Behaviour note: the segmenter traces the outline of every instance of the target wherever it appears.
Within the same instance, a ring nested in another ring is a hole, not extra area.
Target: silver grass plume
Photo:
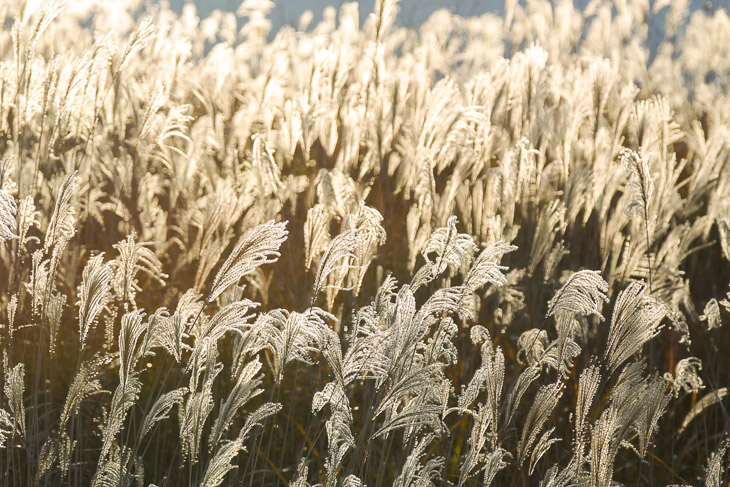
[[[546,330],[536,328],[532,328],[522,333],[518,339],[517,343],[518,347],[517,360],[521,363],[525,363],[531,366],[540,363],[541,359],[544,355],[549,343],[548,335]]]
[[[560,337],[549,344],[540,358],[538,363],[542,366],[546,366],[559,371],[562,375],[567,376],[575,360],[581,352],[581,348],[571,337],[565,336],[561,339]]]
[[[458,359],[458,353],[453,342],[459,331],[459,328],[451,317],[447,316],[439,320],[436,333],[431,337],[427,339],[426,348],[423,354],[425,364],[441,363],[445,365],[451,365],[457,363]],[[474,316],[469,313],[462,310],[457,310],[462,317],[467,316]],[[433,318],[428,318],[429,321]]]
[[[194,289],[190,289],[181,296],[175,309],[175,314],[182,316],[187,326],[192,326],[193,320],[201,311],[204,306],[204,302],[202,300],[202,295],[196,293]]]
[[[31,297],[32,307],[32,311],[34,315],[40,315],[45,301],[49,279],[49,267],[50,259],[43,260],[43,252],[39,249],[32,253],[32,264],[30,282],[25,283]]]
[[[699,319],[706,322],[708,331],[721,327],[722,323],[721,319],[720,312],[719,304],[717,300],[713,298],[706,305],[704,309],[704,313],[698,317]]]
[[[547,452],[554,443],[561,441],[561,438],[552,436],[555,429],[555,427],[553,427],[543,433],[533,448],[530,457],[529,470],[529,474],[532,475],[536,466],[539,461]]]
[[[724,438],[715,452],[714,451],[705,471],[705,487],[720,487],[722,484],[721,477],[725,469],[723,464],[724,462],[724,458],[728,449],[728,442],[727,438]]]
[[[575,482],[573,474],[570,468],[565,468],[560,471],[558,466],[551,466],[548,470],[539,484],[539,487],[572,487],[580,484]]]
[[[200,486],[203,487],[218,487],[223,481],[226,474],[237,467],[232,464],[233,458],[244,448],[242,439],[238,438],[224,443],[218,450],[208,464],[206,471]]]
[[[43,477],[53,466],[57,459],[57,450],[56,439],[52,437],[48,437],[41,448],[39,455],[38,466],[35,477],[35,482],[38,483]]]
[[[628,365],[623,369],[609,395],[610,408],[614,409],[618,416],[617,428],[615,433],[617,441],[623,446],[629,446],[633,449],[629,442],[631,433],[635,433],[639,440],[638,450],[634,449],[639,457],[644,457],[648,448],[651,437],[659,419],[663,414],[670,397],[667,393],[667,380],[654,376],[644,377],[645,366],[644,362],[636,362]]]
[[[15,431],[14,422],[11,415],[4,409],[0,409],[0,449],[4,448],[8,437]]]
[[[415,265],[418,253],[428,239],[431,233],[434,201],[433,198],[435,191],[435,182],[433,174],[432,161],[431,157],[424,157],[419,166],[417,174],[417,182],[415,188],[415,194],[417,198],[417,204],[412,205],[406,219],[406,232],[411,243],[409,247],[408,270],[412,271]]]
[[[216,447],[223,438],[223,436],[232,423],[236,412],[245,404],[253,398],[260,394],[263,390],[257,387],[261,384],[261,376],[256,377],[262,366],[261,362],[256,358],[245,365],[238,375],[237,380],[227,399],[221,406],[217,417],[212,428],[208,443],[210,451]]]
[[[363,370],[352,370],[352,363],[357,359],[355,354],[359,348],[360,340],[355,340],[348,350],[347,355],[347,363],[343,357],[342,346],[338,333],[331,329],[327,328],[322,330],[324,335],[321,346],[321,353],[325,358],[334,376],[335,381],[343,387],[351,381],[354,375],[356,375]]]
[[[353,419],[351,409],[349,405],[349,401],[345,390],[339,382],[337,381],[327,383],[322,390],[315,393],[312,400],[312,413],[321,411],[328,404],[333,411],[340,410],[346,417],[350,423]]]
[[[143,485],[144,475],[144,467],[142,458],[135,454],[129,447],[121,446],[112,450],[102,464],[98,466],[91,483],[91,487],[126,487],[131,484],[140,487]]]
[[[653,104],[651,99],[645,99],[637,102],[632,108],[631,117],[630,121],[636,138],[637,145],[640,149],[648,147],[649,137],[653,123],[655,121],[655,113],[653,109]]]
[[[660,95],[654,95],[651,99],[651,106],[653,110],[655,123],[656,137],[660,147],[660,154],[663,161],[666,159],[668,149],[670,145],[685,137],[680,127],[673,119],[673,115],[672,110],[666,98]]]
[[[140,341],[141,335],[147,331],[147,326],[143,322],[144,312],[140,310],[136,310],[123,316],[121,322],[121,327],[118,340],[119,350],[119,372],[120,382],[124,384],[132,372],[141,352]]]
[[[478,404],[476,411],[473,414],[473,423],[468,440],[469,448],[462,463],[460,471],[459,480],[457,486],[460,487],[469,480],[479,464],[480,460],[483,455],[482,451],[487,441],[487,431],[495,420],[489,415],[489,409],[482,404]]]
[[[508,267],[499,265],[499,262],[504,255],[517,249],[514,245],[499,241],[487,247],[481,252],[472,265],[464,281],[464,287],[471,292],[475,292],[483,286],[488,283],[499,286],[506,285],[507,280],[503,273]]]
[[[109,262],[109,266],[114,270],[113,287],[118,298],[136,307],[135,301],[136,293],[142,290],[138,283],[137,274],[141,272],[163,284],[167,275],[162,272],[162,265],[155,253],[150,249],[136,241],[136,234],[130,234],[123,240],[112,246],[119,253],[119,257]]]
[[[74,439],[73,443],[68,435],[65,431],[55,437],[48,438],[41,448],[38,468],[35,475],[35,480],[37,484],[49,470],[57,463],[61,472],[61,478],[65,479],[70,464],[71,454],[75,448],[77,443]],[[0,446],[3,441],[0,437]]]
[[[205,381],[212,374],[218,374],[223,365],[217,362],[219,351],[216,343],[211,340],[205,339],[198,342],[193,349],[193,353],[185,370],[190,373],[189,382],[189,391],[197,391],[201,381],[201,375]]]
[[[601,415],[592,428],[591,449],[591,454],[590,487],[610,487],[614,469],[613,467],[615,458],[620,446],[620,439],[617,434],[620,420],[617,410],[613,407],[609,407]]]
[[[413,398],[423,394],[430,388],[434,387],[433,382],[439,379],[440,376],[441,364],[432,364],[422,367],[416,366],[406,370],[394,383],[389,389],[378,406],[375,412],[376,417],[387,411],[395,411],[402,403],[409,404]]]
[[[11,297],[9,302],[7,306],[7,319],[8,335],[12,340],[14,330],[14,326],[18,305],[18,292]]]
[[[255,427],[262,427],[262,422],[267,418],[280,412],[282,408],[282,405],[278,403],[267,402],[259,407],[247,416],[243,427],[239,433],[238,438],[244,441]]]
[[[150,342],[150,348],[157,347],[161,347],[169,353],[174,358],[177,363],[180,363],[183,347],[183,337],[188,336],[185,332],[186,322],[185,318],[180,314],[168,315],[167,311],[163,308],[154,314],[155,319],[150,318],[150,328],[147,336]]]
[[[194,242],[192,252],[199,255],[199,259],[194,281],[196,290],[202,289],[208,276],[220,259],[222,251],[227,247],[234,232],[229,228],[240,216],[240,208],[244,208],[239,202],[239,198],[230,183],[217,186],[215,193],[209,195],[202,200],[199,210],[194,213],[195,224],[200,230]]]
[[[510,453],[499,447],[485,455],[484,463],[484,470],[483,483],[484,487],[490,486],[493,482],[497,474],[507,466],[512,457]]]
[[[584,316],[597,315],[602,321],[604,317],[600,314],[599,307],[603,301],[607,301],[608,284],[601,276],[599,271],[584,270],[573,273],[562,287],[549,302],[547,316],[555,316],[558,335],[557,363],[555,364],[564,374],[563,360],[565,356],[568,340],[572,338],[575,318]]]
[[[442,379],[437,383],[438,377],[432,377],[431,380],[423,381],[421,389],[409,395],[401,395],[403,404],[399,406],[392,398],[388,402],[388,409],[385,413],[385,420],[380,428],[370,438],[388,435],[392,432],[400,429],[404,429],[404,439],[407,441],[425,429],[429,429],[439,436],[448,430],[441,419],[445,410],[446,400],[450,386],[448,379]]]
[[[478,369],[467,387],[459,398],[458,409],[464,411],[476,397],[480,390],[484,388],[488,391],[485,403],[479,403],[477,411],[473,414],[474,422],[469,440],[469,449],[462,465],[458,486],[463,485],[472,473],[483,453],[483,449],[488,439],[490,445],[496,445],[498,434],[497,430],[500,402],[504,378],[504,356],[498,347],[494,352],[483,358],[484,364]],[[484,484],[489,485],[498,471],[506,466],[504,458],[512,456],[501,448],[497,448],[487,455]]]
[[[343,219],[350,214],[355,213],[360,203],[361,198],[355,182],[351,177],[340,170],[336,169],[331,172],[325,169],[320,169],[319,173],[316,180],[318,201],[327,209],[330,216],[338,216]]]
[[[541,211],[537,222],[530,252],[530,260],[528,268],[528,274],[533,275],[540,264],[545,261],[548,268],[546,259],[552,251],[557,248],[556,243],[557,237],[567,229],[566,214],[566,207],[564,203],[556,199],[551,202]]]
[[[77,171],[73,171],[65,176],[59,188],[54,210],[47,228],[45,236],[43,250],[46,251],[61,239],[68,240],[72,237],[75,232],[75,209],[71,201],[77,189],[78,183]]]
[[[351,474],[346,477],[345,478],[342,483],[342,487],[368,487],[364,484],[363,484],[362,480],[356,476],[352,474]]]
[[[277,381],[281,380],[285,366],[292,361],[296,360],[306,364],[312,364],[311,355],[319,351],[319,347],[324,341],[326,336],[324,331],[327,320],[335,319],[332,315],[318,308],[311,308],[303,313],[291,312],[279,309],[271,311],[260,316],[252,326],[252,332],[256,333],[259,344],[258,349],[267,349],[273,354],[273,372]]]
[[[251,309],[257,307],[259,304],[247,299],[242,299],[233,302],[221,308],[210,320],[200,323],[191,330],[190,334],[195,336],[197,341],[208,339],[217,342],[226,333],[230,331],[241,333],[243,329],[254,315],[250,313]]]
[[[9,191],[9,185],[3,183],[1,188],[0,186],[0,243],[4,242],[5,240],[18,238],[18,229],[16,220],[17,206],[15,199]]]
[[[424,320],[424,324],[428,326],[435,322],[437,316],[458,314],[464,320],[470,320],[474,319],[472,308],[464,305],[465,292],[463,286],[455,286],[438,289],[431,295],[421,308],[418,314]]]
[[[474,254],[478,249],[471,235],[458,233],[456,226],[458,222],[456,216],[450,216],[446,226],[436,229],[432,234],[421,251],[422,254],[426,260],[432,267],[432,275],[435,276],[444,272],[448,266],[459,269],[468,267],[473,260]],[[428,255],[431,253],[436,253],[435,259],[432,263]]]
[[[627,216],[632,217],[639,213],[643,218],[647,218],[646,221],[648,225],[648,212],[650,201],[654,191],[654,183],[651,175],[647,158],[642,156],[630,149],[624,148],[619,155],[619,160],[623,165],[628,176],[627,189],[631,191],[631,196],[627,205],[624,210]]]
[[[529,366],[522,371],[514,384],[506,396],[506,400],[503,408],[501,414],[502,419],[500,429],[503,429],[510,424],[524,395],[529,387],[540,375],[540,370],[539,366]]]
[[[604,355],[609,373],[613,373],[620,365],[640,350],[643,345],[657,335],[661,329],[660,322],[667,312],[666,308],[658,299],[645,295],[646,285],[642,282],[633,282],[617,296],[614,308],[608,338],[607,345]]]
[[[155,35],[155,28],[152,17],[148,16],[141,20],[136,30],[133,32],[118,59],[113,66],[116,77],[118,74],[135,54],[145,48],[153,39]]]
[[[79,338],[83,349],[86,343],[86,338],[98,315],[104,308],[109,298],[109,292],[114,274],[110,266],[103,262],[103,253],[90,258],[82,274],[82,282],[79,294]]]
[[[157,113],[167,102],[169,98],[169,92],[166,83],[162,82],[147,102],[147,107],[140,120],[139,127],[139,131],[137,137],[140,142],[144,139],[151,128],[154,117]]]
[[[648,379],[637,393],[640,400],[641,405],[638,409],[638,418],[632,423],[639,439],[639,454],[642,458],[646,455],[653,433],[671,398],[671,394],[666,393],[667,385],[666,381],[662,379]]]
[[[117,434],[121,431],[129,409],[136,404],[142,385],[135,372],[124,379],[126,380],[119,384],[113,394],[104,429],[102,439],[102,445],[99,457],[99,468],[103,465],[105,461]]]
[[[383,218],[379,211],[366,205],[361,203],[357,213],[350,215],[351,227],[357,230],[360,243],[356,248],[355,257],[356,266],[350,276],[350,284],[353,288],[355,293],[358,294],[367,270],[375,256],[378,246],[383,245],[386,240],[386,232],[382,225]]]
[[[414,275],[411,282],[411,288],[415,291],[425,284],[434,280],[449,267],[466,272],[474,258],[474,253],[479,249],[470,235],[458,233],[456,226],[458,221],[455,215],[448,218],[447,226],[436,229],[424,244],[421,253],[426,262]],[[432,261],[428,254],[435,254]]]
[[[60,293],[56,293],[49,296],[44,312],[48,324],[49,340],[49,351],[52,355],[55,353],[56,347],[57,336],[60,325],[63,312],[67,299],[67,295]]]
[[[304,229],[305,261],[305,269],[309,270],[315,257],[325,250],[330,241],[329,229],[330,214],[325,208],[324,204],[318,203],[308,210]]]
[[[421,466],[420,458],[424,455],[429,444],[435,439],[435,435],[431,434],[427,434],[418,441],[406,460],[400,474],[393,483],[393,487],[430,487],[435,485],[433,481],[440,476],[440,472],[444,465],[444,458],[438,457],[430,460]]]
[[[356,259],[356,252],[361,243],[357,230],[347,230],[336,236],[330,243],[323,255],[318,268],[313,287],[313,301],[323,288],[332,286],[338,289],[347,289],[340,285],[334,284],[329,286],[325,286],[328,279],[332,274],[338,271],[347,270],[356,267],[358,263],[350,263]]]
[[[609,396],[611,403],[619,412],[626,405],[636,402],[636,391],[645,384],[646,378],[644,375],[646,365],[644,361],[628,363],[621,371],[613,387],[610,391]]]
[[[125,447],[121,447],[118,449],[114,449],[100,461],[91,483],[91,487],[115,487],[124,486],[126,481],[136,478],[129,470],[129,463],[122,461],[122,458],[127,458],[130,454],[129,450]]]
[[[501,404],[501,399],[505,373],[505,360],[501,348],[497,347],[492,358],[484,364],[486,375],[485,379],[486,399],[486,407],[489,408],[491,416],[495,422],[498,417]],[[494,433],[496,434],[496,428],[493,428]]]
[[[606,294],[608,290],[608,286],[599,271],[583,270],[572,274],[563,286],[549,302],[547,316],[564,314],[584,316],[597,315],[602,319],[599,309],[600,302],[608,300]]]
[[[352,420],[351,407],[344,390],[340,384],[331,382],[326,385],[324,390],[316,394],[312,406],[313,412],[320,409],[325,400],[323,396],[327,395],[331,410],[330,416],[325,425],[328,439],[328,452],[324,463],[327,480],[325,486],[334,487],[337,482],[336,475],[348,451],[355,446],[355,439],[351,428]]]
[[[207,299],[208,303],[212,302],[230,286],[238,282],[240,278],[248,274],[258,267],[264,264],[276,262],[280,254],[278,250],[287,237],[288,233],[285,228],[286,222],[275,223],[273,220],[257,226],[251,230],[235,248],[223,264],[216,275]]]
[[[56,449],[58,462],[62,475],[62,479],[64,479],[68,472],[71,462],[71,454],[75,449],[77,444],[77,440],[72,441],[70,436],[64,431],[59,436],[56,443]]]
[[[155,425],[162,420],[168,418],[171,409],[176,405],[181,404],[189,390],[184,387],[170,391],[159,396],[145,416],[141,426],[138,435],[139,440],[152,430]]]
[[[582,468],[585,445],[587,440],[586,436],[588,424],[588,416],[590,412],[599,386],[601,381],[601,377],[598,366],[592,365],[582,371],[579,380],[574,419],[575,429],[574,449],[575,455],[575,467]]]
[[[20,201],[17,214],[17,225],[19,242],[24,245],[32,241],[39,242],[38,238],[34,236],[28,236],[29,230],[33,227],[40,228],[40,212],[36,210],[36,207],[32,196],[28,196]]]
[[[309,487],[307,480],[308,475],[309,471],[306,458],[302,458],[299,463],[297,469],[296,473],[293,478],[288,487]]]
[[[523,465],[528,453],[531,449],[535,441],[542,430],[545,423],[549,418],[555,408],[560,397],[562,395],[563,385],[558,383],[543,386],[538,392],[526,417],[523,425],[521,437],[518,446],[518,464]]]
[[[398,6],[399,0],[377,0],[374,11],[374,15],[376,20],[376,42],[380,42],[380,41],[384,34],[394,23],[398,12]]]
[[[103,391],[98,375],[102,366],[110,360],[109,357],[99,357],[97,356],[81,364],[78,371],[69,387],[60,420],[59,425],[59,429],[63,430],[66,426],[70,418],[77,413],[82,401],[92,395]]]
[[[633,217],[637,213],[641,215],[644,220],[646,241],[646,250],[649,267],[649,284],[651,290],[653,275],[651,253],[653,227],[650,216],[649,208],[654,189],[654,183],[650,172],[647,158],[641,156],[630,149],[623,149],[619,155],[619,160],[623,163],[629,178],[627,185],[627,189],[631,192],[631,197],[624,211],[629,218]]]
[[[699,372],[702,368],[702,362],[697,357],[689,357],[678,361],[675,367],[674,377],[668,373],[664,375],[670,383],[676,396],[682,390],[688,393],[696,393],[705,388],[702,380],[699,375]]]
[[[222,369],[222,364],[214,362],[214,356],[209,359],[213,363],[206,367],[204,379],[202,384],[201,391],[196,391],[191,388],[190,393],[182,407],[178,408],[180,429],[179,437],[181,442],[182,455],[192,464],[197,464],[199,457],[200,446],[206,421],[214,406],[214,399],[212,389],[214,380]],[[193,376],[197,375],[197,371],[193,371]]]
[[[26,437],[26,430],[25,409],[23,404],[24,388],[25,367],[23,363],[18,363],[6,373],[5,381],[4,392],[8,400],[8,404],[13,416],[13,427],[22,437]]]
[[[27,52],[34,49],[35,45],[44,32],[61,12],[65,9],[65,0],[54,0],[46,3],[40,15],[32,29],[31,34],[26,47]]]
[[[284,189],[284,185],[281,181],[280,170],[269,149],[264,138],[260,133],[253,136],[254,141],[253,146],[253,159],[252,163],[258,184],[257,186],[263,191],[263,196],[273,196]]]

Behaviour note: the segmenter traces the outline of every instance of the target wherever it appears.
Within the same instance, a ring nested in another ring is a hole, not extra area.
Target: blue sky
[[[409,26],[418,26],[434,11],[439,8],[446,8],[462,16],[478,15],[487,12],[499,12],[503,10],[504,0],[401,0],[400,7],[399,24]],[[296,25],[300,15],[307,10],[311,10],[315,15],[315,22],[321,19],[321,13],[327,5],[338,7],[347,0],[275,0],[276,6],[270,16],[275,28],[285,24]],[[206,16],[215,9],[235,11],[243,0],[194,0],[202,17]],[[691,0],[692,8],[700,8],[707,4],[715,8],[723,7],[730,10],[730,0]],[[358,4],[362,21],[373,9],[376,0],[360,0]],[[192,0],[168,0],[173,8],[179,11],[184,3]],[[574,0],[574,4],[579,7],[587,4],[589,0]]]
[[[488,12],[503,13],[504,0],[401,0],[399,4],[399,15],[397,21],[399,25],[410,27],[419,27],[436,9],[445,8],[461,16],[472,16]],[[276,5],[269,16],[273,25],[272,35],[283,25],[289,24],[297,27],[300,15],[308,9],[314,13],[313,21],[309,26],[314,26],[321,20],[323,11],[328,5],[338,8],[349,0],[274,0]],[[208,16],[213,10],[236,11],[243,0],[167,0],[172,8],[179,12],[185,3],[192,2],[196,4],[199,16],[203,18]],[[662,37],[663,17],[661,14],[650,22],[649,37],[650,48],[655,49]],[[711,11],[720,7],[730,11],[730,0],[690,0],[691,9],[695,10],[708,7]],[[373,11],[376,0],[358,0],[361,23]],[[584,8],[591,0],[572,0],[577,8]],[[160,0],[146,0],[154,4]],[[657,0],[649,0],[651,5]]]
[[[460,15],[467,16],[493,11],[501,11],[504,4],[503,0],[401,0],[399,22],[403,25],[417,26],[429,17],[431,13],[439,8],[446,8]],[[275,28],[284,24],[296,25],[301,14],[307,10],[311,10],[315,15],[315,22],[321,19],[321,12],[328,6],[333,6],[337,8],[347,0],[275,0],[276,6],[270,16]],[[199,13],[203,17],[215,9],[235,11],[241,3],[241,0],[195,0]],[[369,13],[373,11],[375,0],[361,0],[359,6],[361,20],[365,19]],[[178,11],[187,0],[169,0],[171,6]]]

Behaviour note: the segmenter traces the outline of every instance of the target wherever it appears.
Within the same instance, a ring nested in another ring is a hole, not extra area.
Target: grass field
[[[219,12],[201,20],[190,5],[179,15],[155,4],[142,13],[134,1],[0,2],[0,259],[0,486],[253,486],[331,487],[728,485],[730,360],[730,18],[724,9],[689,10],[686,2],[596,0],[580,11],[568,1],[506,1],[503,16],[457,17],[442,9],[415,31],[396,25],[397,0],[380,0],[362,27],[357,4],[347,4],[320,23],[271,31],[269,0],[246,0],[236,14]],[[648,47],[647,24],[662,18],[664,37],[655,52]]]

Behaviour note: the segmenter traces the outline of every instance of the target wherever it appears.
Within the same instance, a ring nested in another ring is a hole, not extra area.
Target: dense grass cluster
[[[730,20],[725,10],[687,11],[686,2],[595,0],[582,12],[568,0],[507,1],[504,15],[461,18],[440,10],[417,31],[396,27],[397,0],[382,0],[362,27],[356,3],[325,11],[322,23],[270,32],[269,0],[246,0],[236,14],[218,12],[200,20],[191,4],[178,16],[162,5],[142,13],[139,2],[6,2],[0,2],[0,192],[0,381],[0,486],[287,486],[358,487],[499,486],[727,485],[730,364]],[[665,38],[649,50],[646,25],[662,22]]]

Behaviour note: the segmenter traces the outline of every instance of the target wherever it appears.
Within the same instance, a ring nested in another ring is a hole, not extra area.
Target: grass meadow
[[[178,15],[163,4],[122,1],[0,1],[0,410],[0,486],[103,487],[476,487],[724,486],[728,484],[730,349],[730,18],[723,8],[689,9],[687,1],[595,0],[579,11],[570,0],[506,0],[504,14],[462,18],[440,9],[417,29],[398,26],[398,1],[380,0],[363,25],[355,2],[328,9],[316,25],[306,13],[296,26],[272,31],[270,0],[245,0],[236,12],[216,11],[202,19],[189,4]],[[647,28],[660,22],[664,38],[650,49]]]

